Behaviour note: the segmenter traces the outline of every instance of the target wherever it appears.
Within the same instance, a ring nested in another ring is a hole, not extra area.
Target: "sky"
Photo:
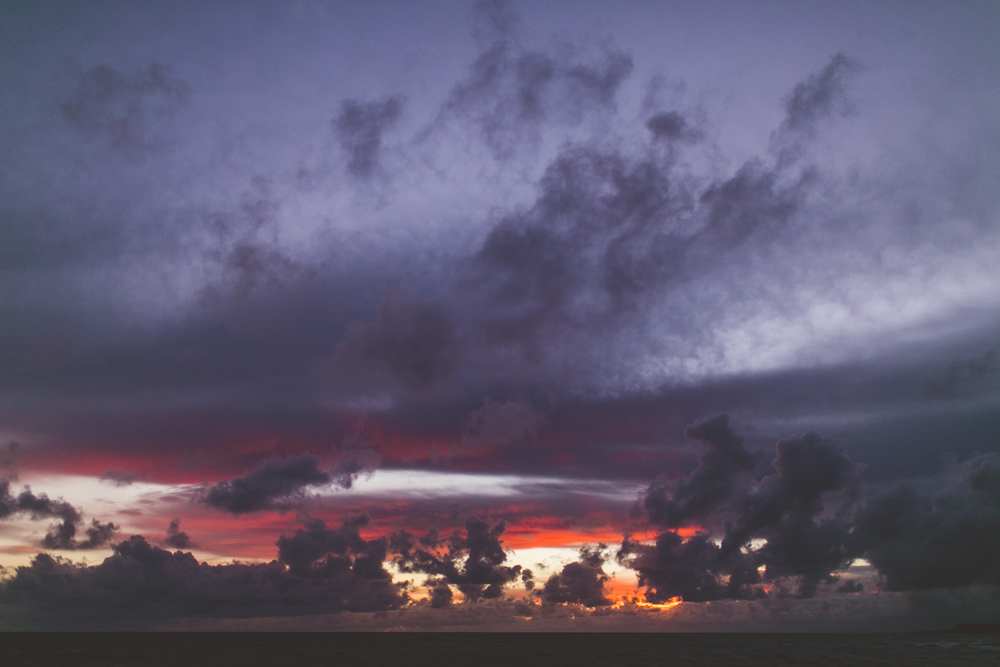
[[[912,630],[1000,620],[1000,74],[1000,8],[994,2],[301,2],[5,2],[0,14],[0,629],[210,629],[738,631]]]

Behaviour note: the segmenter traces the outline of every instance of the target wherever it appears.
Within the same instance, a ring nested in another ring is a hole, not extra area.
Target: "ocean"
[[[4,666],[93,665],[127,667],[218,665],[240,666],[349,667],[371,665],[406,667],[457,665],[464,667],[511,665],[516,667],[604,665],[608,667],[695,665],[736,667],[800,665],[847,666],[1000,665],[1000,635],[949,633],[894,634],[861,634],[615,633],[223,633],[161,632],[27,633],[0,633],[0,659]]]

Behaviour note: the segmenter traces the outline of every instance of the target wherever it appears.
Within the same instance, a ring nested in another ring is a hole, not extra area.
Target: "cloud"
[[[480,2],[473,12],[473,28],[480,50],[467,77],[454,86],[438,120],[439,124],[458,118],[472,123],[482,140],[498,160],[511,159],[520,150],[531,150],[531,140],[537,140],[539,128],[546,121],[572,126],[580,123],[589,112],[612,111],[618,90],[634,69],[630,55],[609,49],[589,61],[578,60],[569,52],[549,52],[524,50],[518,45],[517,30],[521,17],[506,2]]]
[[[162,542],[163,545],[176,549],[188,549],[196,546],[192,541],[186,532],[180,530],[180,523],[179,519],[173,519],[169,524],[166,533],[166,537]]]
[[[704,449],[699,459],[698,467],[686,477],[676,480],[657,480],[652,483],[643,500],[643,505],[652,523],[670,528],[677,528],[705,518],[718,509],[720,505],[733,498],[734,494],[748,486],[751,480],[750,475],[754,470],[761,456],[759,452],[755,453],[748,452],[743,445],[743,440],[731,430],[728,416],[722,414],[685,428],[685,434],[689,439],[699,441]]]
[[[20,444],[14,441],[9,441],[5,449],[0,449],[0,481],[9,481],[16,480],[18,475],[17,452]]]
[[[436,529],[418,540],[405,531],[396,532],[390,539],[391,550],[397,554],[396,563],[401,572],[418,572],[434,576],[432,585],[437,586],[441,583],[456,586],[469,602],[481,599],[495,599],[501,597],[504,587],[514,583],[523,573],[521,565],[507,566],[502,564],[508,559],[501,539],[506,527],[505,522],[501,520],[492,526],[473,515],[465,520],[465,535],[456,530],[446,539],[439,539]]]
[[[139,479],[136,473],[120,470],[112,469],[104,473],[100,478],[100,482],[106,482],[114,486],[119,487],[129,486]]]
[[[566,603],[579,604],[591,608],[609,606],[613,602],[606,596],[605,586],[610,577],[603,569],[606,545],[600,544],[593,548],[581,547],[579,559],[564,566],[560,572],[550,576],[538,594],[546,604],[562,604]]]
[[[356,177],[365,179],[371,177],[378,167],[383,135],[399,118],[402,112],[404,101],[402,97],[394,96],[382,100],[367,102],[362,102],[355,100],[346,100],[342,103],[341,110],[334,122],[334,126],[344,152],[348,159],[348,171]]]
[[[189,100],[191,89],[187,83],[173,75],[170,67],[156,63],[143,70],[127,73],[104,65],[96,66],[79,75],[75,87],[67,100],[60,106],[63,120],[87,136],[103,136],[114,149],[133,159],[160,145],[163,139],[151,124],[155,121],[171,115]]]
[[[644,499],[652,521],[675,528],[697,519],[703,523],[699,533],[685,540],[672,531],[660,535],[654,548],[624,540],[619,556],[624,562],[630,558],[649,599],[662,602],[677,596],[689,601],[724,599],[752,599],[764,595],[762,582],[797,581],[797,597],[814,597],[820,582],[834,583],[838,571],[860,555],[854,544],[852,520],[859,498],[862,470],[835,443],[813,432],[779,441],[775,446],[774,473],[756,480],[745,474],[756,466],[757,457],[744,450],[741,439],[733,433],[725,416],[718,416],[686,429],[687,436],[701,440],[706,449],[696,470],[677,483],[654,482]],[[714,533],[721,536],[721,544],[710,539]]]
[[[843,113],[848,108],[845,97],[845,76],[859,68],[858,64],[840,52],[835,55],[820,73],[811,76],[805,81],[797,84],[785,104],[787,116],[782,129],[794,131],[810,131],[818,119],[829,117],[838,111]]]
[[[215,565],[200,563],[189,553],[164,551],[136,535],[114,546],[114,554],[95,566],[77,565],[42,552],[29,565],[16,568],[14,576],[0,583],[0,611],[7,627],[50,628],[142,626],[156,619],[183,617],[233,617],[276,616],[398,609],[409,600],[382,565],[385,554],[385,540],[363,541],[355,531],[362,522],[347,522],[342,530],[326,529],[322,522],[311,522],[292,537],[279,540],[279,560],[258,564],[238,563]]]
[[[292,458],[268,460],[245,476],[219,482],[207,489],[202,498],[203,503],[234,514],[242,514],[269,509],[284,509],[303,497],[309,488],[317,488],[329,485],[337,481],[328,473],[318,469],[319,457],[309,454],[305,454]]]
[[[496,447],[523,446],[531,444],[537,435],[538,430],[545,422],[545,418],[533,409],[530,403],[522,398],[510,399],[501,403],[493,401],[491,397],[486,397],[482,406],[471,412],[463,422],[463,441],[472,444],[483,444]]]
[[[996,350],[991,349],[976,357],[965,359],[957,359],[953,361],[945,374],[927,381],[924,387],[924,394],[933,397],[945,397],[957,393],[961,390],[985,378],[996,376],[1000,371],[1000,360]]]
[[[79,510],[60,499],[52,500],[45,493],[36,496],[29,487],[25,487],[15,498],[11,493],[9,480],[1,480],[0,485],[0,521],[18,514],[27,514],[34,520],[53,518],[61,519],[60,523],[50,528],[41,541],[41,546],[47,549],[60,550],[82,550],[102,548],[112,540],[118,530],[118,526],[112,523],[103,524],[95,519],[85,528],[86,539],[78,540],[76,536],[83,519]]]
[[[978,585],[1000,586],[1000,454],[989,453],[970,458],[945,475],[945,488],[936,491],[922,490],[910,484],[902,484],[869,500],[857,520],[858,540],[867,558],[883,576],[887,590],[903,591]]]
[[[416,390],[427,388],[453,373],[459,358],[459,347],[454,325],[442,308],[432,303],[408,302],[400,292],[390,291],[381,299],[372,322],[351,324],[331,361],[331,369],[334,383],[352,383],[361,387],[370,386],[381,378],[383,385],[386,381]]]

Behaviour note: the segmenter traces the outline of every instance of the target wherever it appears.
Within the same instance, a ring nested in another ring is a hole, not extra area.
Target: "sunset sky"
[[[0,15],[0,628],[776,630],[915,629],[1000,620],[1000,9],[996,2],[300,2],[4,2]]]

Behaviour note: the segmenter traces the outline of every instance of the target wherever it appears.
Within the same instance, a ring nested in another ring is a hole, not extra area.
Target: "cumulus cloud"
[[[896,591],[1000,585],[995,555],[1000,524],[1000,459],[993,453],[975,456],[950,468],[943,476],[919,486],[904,484],[865,499],[861,488],[863,467],[852,460],[836,443],[814,432],[777,442],[773,473],[759,478],[731,476],[723,450],[740,460],[745,471],[752,470],[756,458],[747,452],[722,415],[688,428],[688,434],[712,449],[703,454],[699,467],[685,478],[671,482],[655,481],[645,495],[645,507],[651,522],[673,528],[698,522],[698,533],[686,539],[674,532],[661,533],[653,546],[625,539],[617,557],[635,569],[648,599],[661,602],[677,596],[689,601],[764,597],[766,585],[774,586],[770,596],[785,596],[793,583],[795,597],[813,598],[821,585],[834,586],[843,570],[856,558],[865,558],[877,569],[885,590]],[[864,590],[861,582],[845,579],[836,591],[850,593]]]
[[[169,524],[166,532],[166,536],[162,543],[163,545],[171,548],[180,550],[187,549],[197,546],[192,541],[186,532],[180,531],[180,523],[179,519],[173,519]]]
[[[381,564],[385,556],[385,540],[364,541],[356,532],[365,522],[364,518],[347,521],[342,529],[327,529],[322,522],[312,521],[293,535],[279,540],[279,560],[257,564],[236,563],[216,565],[198,562],[190,553],[170,552],[151,545],[141,536],[136,535],[114,546],[114,554],[96,566],[78,565],[42,552],[27,566],[16,568],[14,576],[0,583],[0,611],[8,627],[43,628],[140,626],[156,619],[179,617],[234,617],[277,616],[354,611],[382,611],[401,607],[409,599]]]
[[[934,491],[922,490],[909,484],[902,484],[869,500],[857,521],[858,539],[867,559],[879,570],[889,590],[900,591],[980,585],[1000,586],[1000,455],[990,453],[972,457],[947,474],[944,488]]]
[[[670,528],[677,528],[705,518],[718,509],[720,505],[732,499],[734,494],[747,487],[761,454],[746,451],[743,440],[731,430],[728,416],[722,414],[685,428],[687,438],[700,442],[704,450],[700,457],[698,467],[686,477],[675,480],[658,479],[652,483],[643,500],[643,505],[652,523]]]
[[[746,451],[740,438],[734,434],[724,414],[687,428],[687,436],[701,440],[706,449],[696,470],[683,479],[672,483],[654,482],[644,497],[651,521],[675,528],[697,519],[702,522],[699,533],[685,540],[672,531],[660,535],[654,548],[625,540],[619,555],[622,560],[630,558],[649,599],[662,602],[677,596],[686,600],[751,599],[764,595],[763,582],[797,581],[796,596],[813,597],[820,583],[834,583],[837,571],[846,566],[858,553],[854,543],[852,519],[860,494],[861,470],[835,443],[813,432],[777,442],[773,473],[757,480],[747,474],[755,468],[758,457]]]
[[[81,511],[61,499],[52,500],[44,493],[36,495],[27,486],[15,498],[10,490],[10,482],[4,479],[0,484],[0,521],[21,514],[27,514],[34,520],[53,518],[62,520],[50,529],[40,543],[45,549],[62,550],[84,550],[101,548],[109,544],[118,531],[118,526],[110,522],[105,524],[94,518],[84,530],[86,538],[81,540],[76,537],[83,520]]]
[[[543,601],[550,604],[570,603],[577,604],[592,608],[608,606],[612,604],[606,593],[605,587],[610,578],[603,568],[606,545],[600,544],[595,547],[585,546],[581,548],[578,560],[565,565],[560,572],[550,576],[538,593]]]
[[[405,531],[395,532],[390,541],[392,551],[397,554],[395,561],[401,572],[425,573],[434,577],[432,585],[437,587],[441,584],[456,586],[468,601],[500,598],[504,588],[525,575],[521,565],[506,566],[507,554],[500,539],[507,528],[505,522],[499,521],[492,526],[474,515],[465,520],[465,534],[455,530],[448,538],[442,539],[433,531],[418,539]]]

